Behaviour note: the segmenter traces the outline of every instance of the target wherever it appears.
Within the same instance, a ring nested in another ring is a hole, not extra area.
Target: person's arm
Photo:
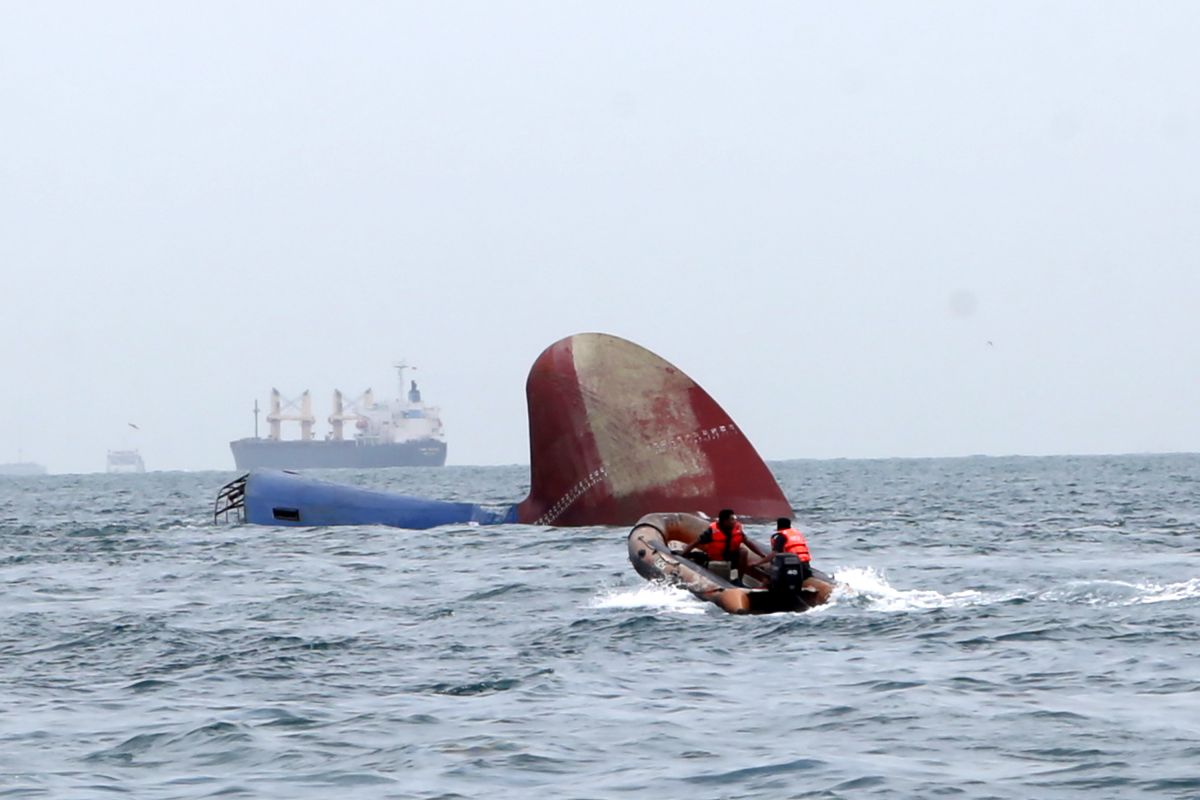
[[[746,537],[744,541],[748,549],[749,549],[764,560],[769,560],[770,556],[769,554],[763,552],[758,544],[748,537]]]
[[[695,540],[691,544],[687,545],[684,549],[678,552],[677,555],[684,555],[690,552],[699,546],[711,542],[711,531],[706,530]]]
[[[748,566],[761,566],[771,559],[775,557],[775,553],[780,553],[784,552],[784,538],[778,534],[772,534],[770,537],[770,553],[761,553],[756,546],[749,548],[763,558]],[[750,542],[749,538],[746,542]]]
[[[748,564],[748,567],[756,567],[768,563],[772,558],[775,553],[781,551],[781,541],[778,534],[772,534],[771,541],[772,552],[764,554],[754,545],[751,544],[751,540],[747,538],[746,541],[748,547],[761,557],[760,560]]]

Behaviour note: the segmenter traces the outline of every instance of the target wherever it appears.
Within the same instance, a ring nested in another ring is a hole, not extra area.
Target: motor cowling
[[[796,555],[788,553],[776,555],[773,562],[771,585],[772,590],[783,593],[798,595],[801,591],[808,572],[804,565]]]

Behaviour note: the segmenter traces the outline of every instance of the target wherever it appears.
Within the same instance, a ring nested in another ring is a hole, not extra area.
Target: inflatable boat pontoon
[[[711,521],[699,516],[682,513],[654,513],[642,517],[632,529],[628,538],[629,557],[636,571],[648,580],[660,580],[687,590],[699,598],[713,603],[729,613],[742,614],[804,611],[827,602],[834,586],[833,577],[811,568],[811,575],[804,576],[796,560],[776,559],[761,566],[748,567],[759,558],[743,544],[736,557],[736,563],[715,561],[703,566],[692,558],[678,554],[708,529]]]

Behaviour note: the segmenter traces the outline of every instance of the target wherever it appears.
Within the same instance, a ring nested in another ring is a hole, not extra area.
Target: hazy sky
[[[105,450],[135,443],[151,469],[233,469],[227,441],[253,432],[252,404],[274,386],[291,395],[310,388],[323,419],[331,390],[392,389],[394,360],[414,362],[427,401],[442,407],[452,464],[528,462],[524,378],[541,349],[567,334],[598,330],[631,339],[672,361],[710,391],[768,458],[1200,451],[1200,5],[1193,3],[1080,3],[306,2],[39,3],[0,1],[0,271],[3,281],[0,462],[24,455],[58,472],[103,470]]]

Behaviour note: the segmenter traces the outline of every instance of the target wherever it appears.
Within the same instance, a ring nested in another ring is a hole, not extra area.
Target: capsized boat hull
[[[728,505],[747,518],[770,519],[791,514],[790,505],[772,473],[742,431],[708,393],[674,365],[634,343],[607,334],[582,333],[555,342],[536,359],[526,383],[530,438],[530,491],[525,500],[495,513],[471,503],[451,503],[379,493],[351,486],[320,482],[286,471],[259,468],[221,488],[216,502],[217,514],[236,511],[244,521],[272,525],[347,525],[382,524],[417,530],[444,524],[517,523],[556,526],[626,525],[657,508],[713,509]],[[332,453],[324,442],[266,443],[261,440],[241,440],[273,445]],[[351,449],[385,452],[382,445],[368,448],[345,442]],[[352,466],[325,462],[323,466]]]
[[[329,483],[290,471],[256,470],[225,485],[218,494],[214,511],[215,519],[232,518],[254,524],[301,527],[351,524],[364,525],[384,525],[420,530],[453,524],[490,525],[516,521],[511,508],[494,508],[476,504],[425,499],[378,490]]]
[[[800,593],[767,589],[770,575],[764,568],[746,566],[749,561],[759,558],[743,544],[737,555],[737,563],[729,565],[743,577],[744,586],[738,586],[721,575],[677,554],[671,547],[673,541],[681,548],[694,542],[709,526],[710,521],[696,515],[681,513],[655,513],[643,516],[632,529],[628,538],[629,557],[636,571],[648,580],[660,580],[687,590],[699,598],[713,603],[727,612],[736,614],[804,611],[827,602],[834,588],[834,578],[813,568],[812,576],[806,579]]]

